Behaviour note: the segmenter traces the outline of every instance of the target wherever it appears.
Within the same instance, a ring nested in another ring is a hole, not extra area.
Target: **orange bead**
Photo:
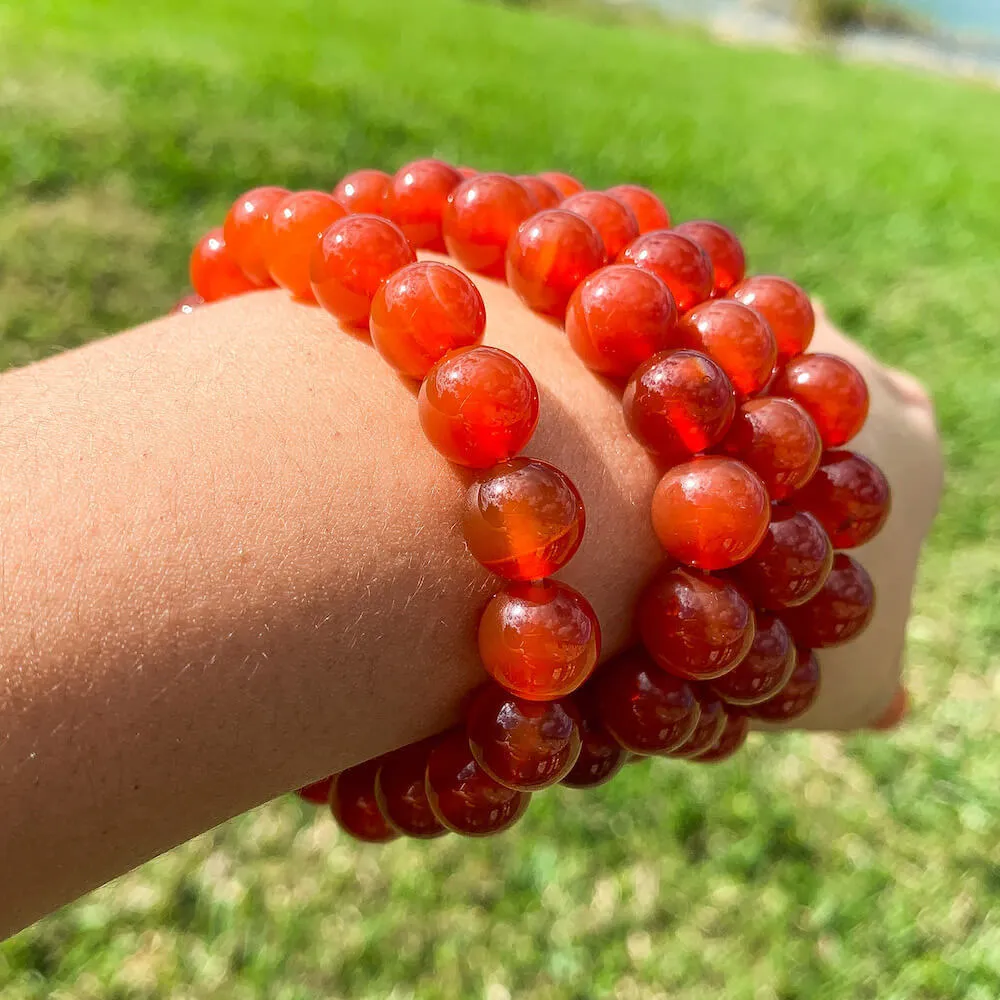
[[[638,223],[640,234],[671,227],[671,221],[668,211],[661,200],[649,189],[638,185],[622,184],[608,189],[606,193],[618,199],[632,211]]]
[[[535,175],[517,175],[515,179],[520,183],[532,199],[535,205],[535,212],[558,206],[563,199],[562,193],[551,183]]]
[[[455,168],[461,175],[463,179],[467,179],[471,177],[475,176],[480,172],[476,169],[465,165],[459,165]]]
[[[731,757],[745,744],[749,731],[749,719],[746,715],[730,709],[727,713],[726,723],[721,735],[712,748],[692,758],[693,761],[706,764],[719,763]]]
[[[801,717],[818,697],[821,685],[821,672],[819,664],[813,652],[807,648],[799,648],[796,652],[794,668],[788,680],[778,693],[762,703],[753,706],[749,710],[755,717],[772,722],[786,722]]]
[[[745,252],[739,240],[733,232],[716,222],[705,220],[696,220],[679,224],[674,230],[693,240],[707,253],[712,262],[714,275],[713,295],[717,297],[727,294],[744,276],[746,268]]]
[[[480,655],[487,672],[509,691],[529,700],[548,700],[569,694],[583,683],[596,665],[600,650],[600,628],[596,615],[586,598],[571,587],[553,580],[532,583],[514,582],[507,584],[489,601],[480,621],[478,638]]]
[[[296,790],[296,794],[305,801],[314,805],[325,805],[329,803],[330,794],[334,777],[331,775],[306,785]]]
[[[346,209],[331,195],[321,191],[306,190],[288,194],[272,211],[269,230],[264,240],[264,256],[271,278],[301,301],[315,301],[310,282],[310,264],[313,252],[324,232],[331,224],[346,215]]]
[[[666,283],[674,298],[678,310],[683,313],[711,297],[714,285],[714,277],[710,258],[701,247],[686,237],[672,230],[657,230],[641,235],[620,253],[618,259],[620,263],[631,264],[654,273]]]
[[[361,169],[347,174],[335,187],[333,195],[345,208],[348,212],[355,214],[382,214],[385,202],[385,193],[392,179],[390,175],[378,169]]]
[[[347,326],[368,326],[372,301],[382,281],[401,268],[417,260],[415,252],[400,229],[388,220],[371,215],[346,215],[327,229],[313,251],[310,263],[310,276],[313,293],[321,306]]]
[[[226,245],[222,228],[218,226],[205,234],[194,247],[190,258],[189,269],[191,284],[195,292],[206,303],[254,290],[259,287],[245,275]]]
[[[446,264],[430,261],[418,261],[396,271],[379,286],[371,305],[370,330],[373,344],[383,358],[403,375],[422,379],[438,361],[451,350],[476,345],[481,341],[485,330],[486,314],[482,297],[473,282],[462,272]]]
[[[496,348],[479,346],[456,351],[444,357],[432,367],[421,385],[418,400],[418,416],[427,439],[448,461],[474,468],[486,468],[513,457],[528,443],[537,425],[539,408],[537,387],[526,367],[510,354]]]
[[[542,180],[550,184],[561,194],[562,198],[566,198],[584,190],[584,184],[571,175],[565,173],[554,171],[543,172],[538,175]]]
[[[399,226],[413,246],[442,252],[446,249],[442,237],[442,216],[449,194],[464,178],[453,166],[436,159],[424,159],[415,161],[400,168],[392,178],[385,191],[384,214]]]
[[[375,782],[380,760],[371,760],[341,772],[333,778],[330,793],[330,806],[332,814],[342,829],[356,839],[372,843],[383,843],[394,839],[399,835],[387,822],[378,805],[375,793]]]
[[[639,235],[639,225],[631,209],[609,194],[595,191],[583,191],[564,200],[560,207],[565,210],[573,212],[588,220],[595,228],[603,240],[608,260],[614,260],[621,251]]]
[[[866,629],[874,613],[875,603],[875,589],[869,574],[859,562],[844,553],[835,553],[832,568],[820,590],[807,603],[782,611],[782,617],[797,643],[803,647],[824,648],[847,643]]]
[[[273,210],[289,193],[286,188],[274,186],[253,188],[235,200],[225,219],[223,229],[225,242],[236,262],[250,281],[262,288],[273,284],[264,255]]]
[[[815,326],[815,315],[808,295],[795,283],[776,276],[761,275],[747,278],[729,291],[730,297],[753,309],[765,318],[775,335],[778,349],[778,363],[782,364],[806,350],[812,339]]]
[[[425,777],[430,751],[434,743],[432,739],[402,748],[384,758],[378,769],[375,785],[376,800],[383,815],[392,828],[410,837],[428,839],[442,835],[446,831],[431,809],[427,795]]]
[[[682,758],[692,758],[709,750],[718,743],[726,727],[728,715],[722,700],[709,691],[699,688],[696,692],[700,710],[697,726],[685,742],[675,749],[665,752],[667,756]]]

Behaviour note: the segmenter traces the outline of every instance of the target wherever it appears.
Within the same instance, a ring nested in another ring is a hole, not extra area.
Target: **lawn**
[[[739,760],[712,770],[645,762],[586,798],[563,789],[540,796],[519,830],[494,842],[442,841],[367,849],[346,841],[327,819],[289,799],[256,810],[130,874],[0,946],[2,1000],[53,998],[420,998],[669,998],[673,1000],[995,1000],[1000,986],[1000,460],[1000,93],[985,87],[800,55],[719,47],[689,32],[599,24],[465,0],[176,0],[155,4],[108,0],[0,0],[0,365],[17,365],[161,313],[185,289],[187,248],[242,189],[264,181],[329,188],[350,167],[395,164],[430,153],[489,169],[569,169],[595,187],[630,179],[656,187],[679,218],[709,215],[732,223],[746,239],[755,269],[788,272],[821,297],[837,320],[888,361],[915,371],[933,390],[946,443],[950,489],[925,561],[909,640],[914,720],[894,737],[792,736],[755,743]]]

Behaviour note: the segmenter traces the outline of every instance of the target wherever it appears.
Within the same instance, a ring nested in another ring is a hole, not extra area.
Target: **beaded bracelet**
[[[346,176],[331,193],[258,187],[237,198],[222,227],[203,236],[190,257],[193,294],[178,302],[180,312],[252,289],[280,285],[300,301],[316,303],[348,327],[367,328],[378,353],[402,375],[419,380],[418,417],[428,441],[450,462],[480,472],[465,496],[461,523],[468,551],[500,580],[479,621],[477,644],[488,681],[469,699],[464,726],[301,788],[302,798],[329,806],[344,831],[375,843],[399,836],[488,835],[507,829],[524,813],[533,792],[557,783],[580,789],[605,783],[636,755],[665,755],[708,764],[727,759],[745,742],[750,719],[787,720],[803,715],[818,695],[821,674],[813,649],[845,643],[865,629],[874,611],[874,587],[862,566],[843,551],[873,539],[889,514],[889,487],[879,468],[844,448],[868,416],[868,389],[856,368],[831,354],[805,354],[815,328],[811,303],[799,286],[775,276],[745,277],[745,251],[731,230],[708,220],[672,226],[666,207],[654,193],[636,184],[589,192],[570,175],[480,173],[427,158],[402,167],[395,175],[363,169]],[[585,503],[568,475],[548,463],[522,456],[538,421],[539,393],[525,365],[505,351],[481,345],[487,319],[481,294],[463,270],[417,257],[416,248],[447,253],[467,270],[506,281],[528,307],[561,321],[569,342],[586,367],[620,385],[627,429],[658,461],[663,472],[652,498],[652,524],[667,557],[639,596],[634,619],[643,644],[598,668],[600,623],[585,596],[551,577],[577,552],[585,532]]]

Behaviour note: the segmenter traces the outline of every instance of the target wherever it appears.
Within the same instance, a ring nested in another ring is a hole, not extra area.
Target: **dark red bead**
[[[385,204],[385,193],[392,180],[392,176],[378,169],[360,169],[345,176],[335,187],[332,195],[352,214],[382,214]]]
[[[624,749],[601,722],[596,693],[596,685],[592,680],[572,695],[580,716],[579,728],[581,743],[580,753],[572,770],[560,781],[564,786],[583,789],[603,785],[622,769],[630,754]]]
[[[785,611],[781,614],[798,645],[814,648],[822,648],[843,644],[860,634],[868,625],[874,612],[875,592],[870,576],[861,564],[845,553],[836,553],[831,570],[822,588],[806,603]]]
[[[305,801],[315,805],[328,805],[334,776],[330,775],[306,785],[296,790],[296,794]]]
[[[442,835],[446,831],[431,809],[426,790],[426,768],[434,740],[426,740],[402,748],[384,758],[378,770],[375,785],[376,798],[380,809],[390,826],[399,832],[413,838],[428,839]]]
[[[675,227],[675,231],[687,236],[700,246],[708,255],[712,262],[714,275],[713,295],[717,297],[727,294],[733,286],[743,279],[746,268],[745,252],[739,240],[732,231],[716,222],[705,220],[697,220],[683,223]]]
[[[330,794],[330,807],[333,815],[342,829],[356,839],[373,843],[383,843],[394,839],[399,835],[387,822],[378,805],[375,793],[375,780],[381,761],[375,759],[345,770],[333,777]]]
[[[778,693],[767,700],[754,706],[750,710],[755,717],[772,722],[786,722],[801,717],[818,697],[821,683],[821,673],[819,664],[813,652],[807,648],[799,648],[796,652],[795,666],[788,680]]]
[[[795,650],[791,635],[781,619],[769,613],[757,611],[756,616],[756,628],[753,642],[744,658],[729,672],[711,682],[711,690],[727,703],[743,706],[757,704],[777,693],[788,680],[795,666]]]
[[[665,282],[672,294],[679,312],[684,313],[711,297],[714,281],[711,260],[701,247],[688,238],[671,230],[656,230],[640,236],[621,252],[618,259],[621,263],[631,264],[653,272]]]
[[[622,184],[608,189],[606,193],[613,196],[627,206],[634,214],[639,225],[640,234],[670,227],[671,221],[668,211],[661,200],[649,189],[638,185]]]
[[[812,340],[815,324],[814,312],[808,296],[798,285],[786,279],[774,276],[761,275],[747,278],[730,291],[730,296],[762,315],[771,328],[777,341],[778,353],[778,363],[782,364],[806,350]]]
[[[619,200],[608,194],[596,191],[583,191],[566,198],[559,207],[574,212],[587,220],[595,227],[602,239],[608,260],[612,260],[639,235],[639,225],[632,211]]]
[[[745,744],[749,731],[749,719],[743,714],[730,711],[727,715],[726,723],[721,735],[715,745],[710,749],[691,759],[696,762],[708,764],[721,762],[731,757]]]
[[[464,177],[452,166],[436,159],[424,159],[415,161],[400,168],[392,178],[384,193],[384,214],[397,224],[414,247],[444,252],[446,248],[442,236],[442,217],[448,197]]]
[[[723,701],[709,691],[699,690],[695,692],[700,708],[699,721],[694,731],[682,745],[676,749],[668,752],[667,756],[683,758],[691,758],[712,749],[721,737],[726,725],[728,717]]]

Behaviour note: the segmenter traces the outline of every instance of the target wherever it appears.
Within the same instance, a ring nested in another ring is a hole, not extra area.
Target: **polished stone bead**
[[[632,211],[637,220],[640,234],[671,227],[671,221],[669,213],[660,198],[647,188],[632,184],[623,184],[608,189],[606,193],[618,199]]]
[[[296,794],[305,801],[315,805],[328,805],[334,776],[330,775],[306,785],[296,790]]]
[[[431,809],[426,790],[426,767],[434,740],[425,740],[402,748],[383,758],[378,769],[375,786],[376,799],[380,809],[390,826],[399,832],[413,838],[428,839],[445,834],[445,829]]]
[[[516,179],[524,188],[532,199],[535,205],[535,212],[558,206],[563,199],[562,192],[551,183],[535,175],[517,175]]]
[[[869,393],[863,376],[852,364],[837,356],[822,353],[803,355],[791,360],[778,373],[770,389],[772,395],[786,396],[796,401],[809,413],[816,425],[825,448],[837,448],[847,443],[860,431],[867,417],[869,405]]]
[[[442,237],[442,216],[449,195],[464,178],[453,166],[436,159],[422,159],[400,167],[384,191],[383,214],[396,223],[414,247],[444,252],[445,246]]]
[[[701,247],[688,238],[671,230],[656,230],[641,235],[622,251],[618,258],[619,263],[631,264],[654,273],[666,283],[672,294],[679,312],[684,313],[711,297],[714,283],[711,260]]]
[[[727,703],[741,706],[758,704],[776,694],[787,682],[795,666],[795,650],[791,635],[781,619],[770,613],[757,611],[756,616],[756,626],[754,639],[746,655],[732,670],[711,682],[711,690]]]
[[[347,174],[334,188],[333,195],[351,214],[382,214],[385,203],[385,193],[392,180],[391,175],[376,169],[361,169]]]
[[[730,297],[755,310],[768,322],[777,341],[779,366],[805,351],[812,339],[815,326],[815,315],[808,295],[795,283],[776,276],[761,275],[747,278],[730,290]]]
[[[608,194],[596,191],[583,191],[569,197],[563,201],[560,207],[565,210],[574,212],[587,220],[595,227],[602,239],[608,260],[612,260],[639,235],[639,225],[632,211],[619,200]]]
[[[822,588],[807,602],[781,614],[798,645],[811,648],[822,648],[844,644],[859,635],[870,623],[875,607],[875,591],[870,576],[861,564],[846,554],[836,552],[831,570]]]
[[[794,669],[785,685],[769,699],[748,709],[754,717],[771,722],[786,722],[801,717],[818,697],[821,683],[821,673],[818,661],[812,651],[807,648],[799,648],[796,652]]]
[[[696,220],[683,223],[675,227],[675,231],[687,236],[700,246],[708,255],[712,262],[714,275],[713,295],[717,297],[727,294],[744,276],[746,268],[745,252],[739,240],[732,231],[716,222],[707,220]]]
[[[286,188],[274,186],[265,186],[249,190],[235,200],[224,221],[223,230],[225,242],[236,262],[250,281],[261,288],[273,285],[264,254],[273,210],[289,193]]]
[[[572,770],[560,781],[563,786],[580,789],[595,787],[604,784],[622,769],[630,754],[622,747],[601,722],[595,680],[591,680],[572,695],[580,716],[579,730],[581,741],[580,753]]]
[[[204,235],[193,249],[189,263],[190,281],[195,293],[205,302],[211,302],[255,290],[259,286],[245,275],[225,243],[222,227],[217,227]]]
[[[399,835],[387,822],[378,805],[375,793],[375,781],[380,761],[376,759],[351,767],[333,777],[330,793],[330,807],[333,815],[342,829],[356,839],[373,843],[383,843],[394,839]]]
[[[692,758],[711,749],[721,737],[726,725],[728,717],[723,701],[710,691],[700,688],[695,691],[699,704],[699,719],[694,731],[682,745],[674,750],[666,752],[666,756],[682,758]]]
[[[321,191],[308,190],[290,193],[275,206],[271,214],[270,226],[264,237],[264,258],[273,281],[290,292],[298,300],[310,302],[315,301],[311,286],[309,269],[312,255],[324,232],[332,223],[345,216],[346,210],[333,196]]]
[[[749,731],[749,718],[740,712],[728,711],[726,723],[721,736],[712,748],[691,759],[695,762],[709,764],[721,762],[730,758],[745,744]]]
[[[586,189],[584,184],[573,176],[562,172],[554,171],[546,171],[538,175],[541,179],[554,187],[560,194],[562,198],[567,198]]]

